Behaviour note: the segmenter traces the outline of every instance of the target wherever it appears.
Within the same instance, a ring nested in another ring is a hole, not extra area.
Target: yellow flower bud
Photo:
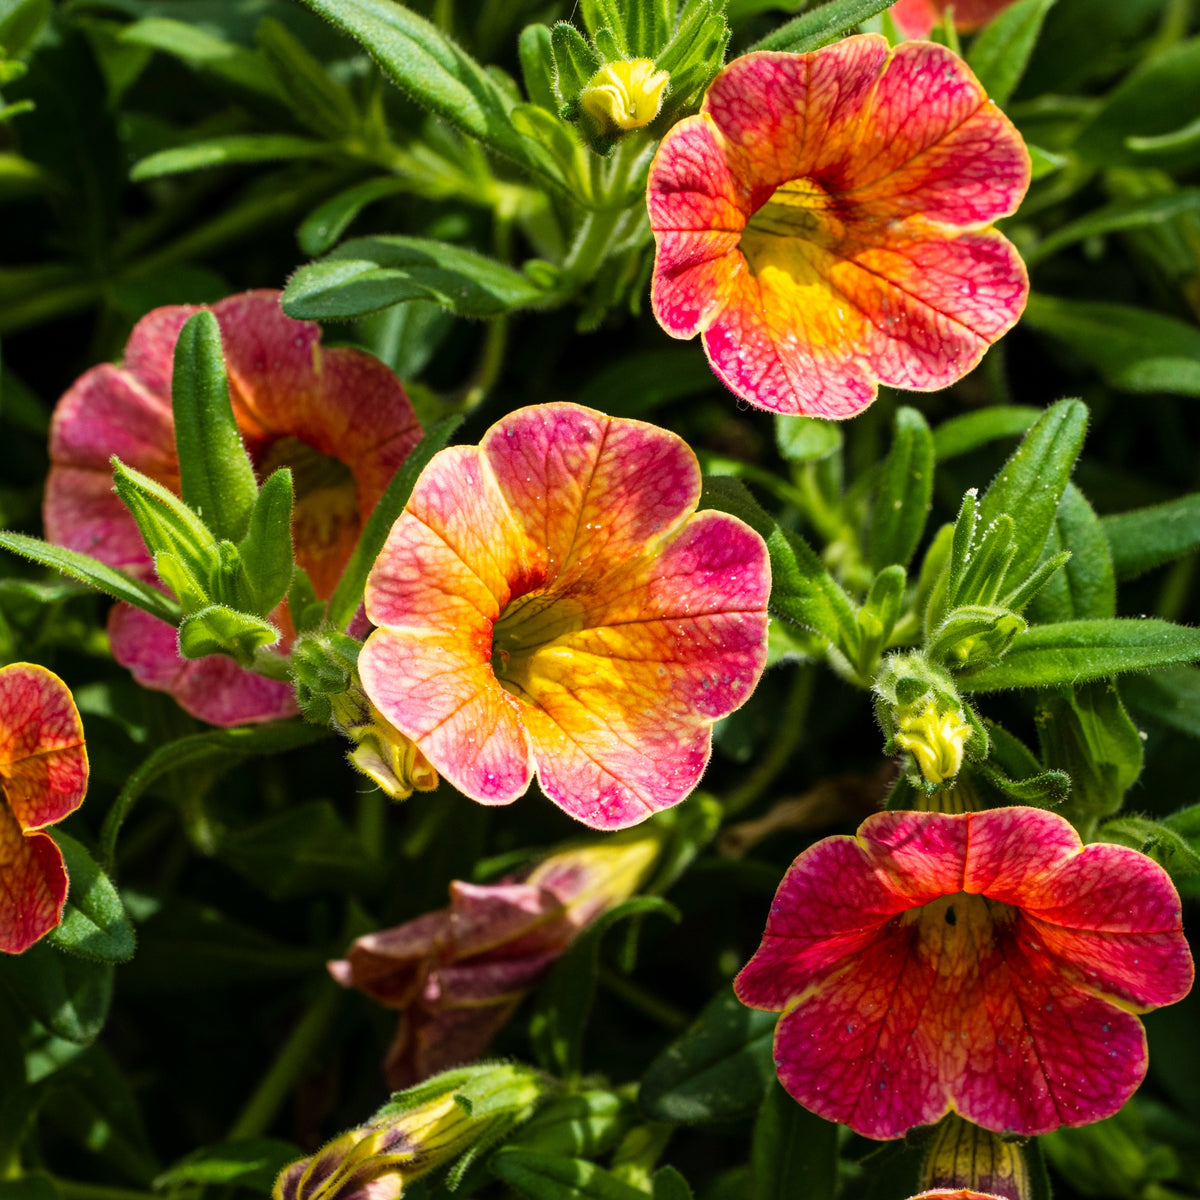
[[[655,71],[653,61],[648,59],[606,63],[594,76],[579,97],[581,108],[605,131],[619,130],[628,131],[645,126],[657,116],[669,77],[666,71]]]
[[[356,745],[348,757],[351,764],[374,782],[387,794],[397,800],[407,799],[415,791],[429,792],[439,785],[439,775],[415,743],[389,722],[364,695],[353,689],[332,699],[334,721],[338,728]]]
[[[957,775],[962,765],[965,745],[972,730],[953,709],[939,707],[936,702],[931,702],[925,709],[918,713],[899,716],[899,727],[894,739],[896,744],[913,755],[925,779],[934,784],[938,784]]]

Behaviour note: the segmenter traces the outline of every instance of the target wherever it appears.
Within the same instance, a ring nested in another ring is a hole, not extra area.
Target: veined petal
[[[0,803],[0,952],[20,954],[60,922],[68,890],[68,880],[61,852],[51,837],[44,833],[23,834],[19,823],[6,805]]]

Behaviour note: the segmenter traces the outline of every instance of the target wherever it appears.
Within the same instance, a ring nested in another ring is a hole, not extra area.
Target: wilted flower
[[[775,1035],[776,1067],[784,1087],[803,1105],[870,1138],[893,1138],[954,1111],[985,1129],[1027,1135],[1096,1121],[1117,1111],[1135,1090],[1146,1071],[1146,1043],[1136,1013],[1178,1001],[1191,987],[1193,967],[1181,926],[1179,898],[1163,868],[1127,847],[1096,843],[1083,847],[1070,823],[1044,810],[1012,807],[956,815],[928,812],[885,812],[866,819],[855,837],[827,837],[798,856],[780,884],[760,948],[735,981],[737,995],[750,1007],[784,1011]]]
[[[293,1163],[281,1172],[273,1188],[273,1200],[396,1200],[409,1183],[462,1155],[490,1134],[528,1116],[541,1098],[543,1087],[531,1069],[499,1064],[485,1064],[441,1075],[424,1086],[397,1097],[366,1124],[331,1141],[314,1156]]]
[[[452,881],[450,907],[423,915],[399,927],[357,938],[344,959],[329,963],[331,974],[345,986],[353,986],[402,1015],[384,1066],[390,1086],[405,1087],[449,1066],[478,1058],[523,998],[592,919],[632,895],[654,864],[662,842],[657,832],[648,829],[553,854],[520,878],[486,886]]]
[[[918,390],[943,388],[971,370],[989,346],[1015,323],[1027,298],[1027,273],[1014,247],[989,224],[1015,210],[1028,186],[1031,160],[1020,136],[958,56],[938,44],[914,42],[890,50],[882,36],[861,34],[808,54],[757,52],[735,59],[715,78],[699,113],[674,125],[662,142],[649,174],[648,208],[657,243],[651,302],[660,325],[675,338],[701,335],[712,367],[729,388],[748,402],[774,411],[832,418],[851,417],[874,399],[877,383]]]
[[[489,429],[480,445],[442,450],[423,472],[368,579],[364,604],[375,629],[357,660],[365,693],[386,719],[415,744],[436,771],[470,798],[486,804],[509,804],[526,790],[535,771],[545,795],[577,819],[596,828],[625,828],[679,801],[695,787],[710,756],[712,724],[747,700],[765,665],[769,569],[765,545],[756,532],[725,512],[696,512],[701,476],[694,454],[678,436],[641,422],[614,418],[569,403],[521,408]]]
[[[363,523],[421,432],[400,382],[383,363],[356,349],[322,350],[318,325],[289,319],[281,311],[278,291],[261,290],[231,297],[211,306],[220,327],[234,413],[248,452],[261,478],[284,466],[292,469],[296,500],[292,525],[296,562],[308,573],[318,598],[329,597],[353,549]],[[86,372],[61,399],[53,417],[44,516],[47,538],[145,578],[153,577],[153,566],[132,516],[112,491],[112,455],[178,493],[180,480],[170,399],[174,347],[184,323],[199,309],[184,305],[158,308],[139,321],[130,336],[121,368],[105,363]],[[114,655],[146,687],[169,692],[190,713],[219,726],[274,719],[296,711],[290,684],[255,676],[221,654],[188,662],[178,655],[175,630],[141,611],[120,603],[113,610],[108,625]],[[286,608],[274,616],[288,630]]]
[[[0,668],[0,951],[20,954],[60,922],[69,886],[62,853],[45,829],[77,809],[84,799],[89,773],[82,725],[69,689],[55,674],[35,664],[17,663]]]
[[[944,17],[947,9],[953,8],[953,22],[957,31],[967,33],[976,30],[1012,4],[1015,0],[897,0],[888,12],[900,33],[907,38],[925,38]]]

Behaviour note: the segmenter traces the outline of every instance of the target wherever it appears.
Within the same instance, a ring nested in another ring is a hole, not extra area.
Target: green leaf
[[[1081,619],[1114,617],[1116,612],[1116,590],[1112,557],[1101,522],[1082,493],[1071,483],[1064,492],[1045,546],[1043,562],[1061,551],[1069,551],[1071,556],[1062,569],[1050,576],[1031,602],[1029,614],[1031,620],[1044,623]]]
[[[1040,699],[1035,717],[1044,762],[1050,767],[1064,770],[1071,778],[1071,790],[1062,813],[1087,834],[1098,818],[1112,814],[1122,806],[1127,791],[1141,774],[1143,753],[1141,737],[1125,709],[1115,685],[1109,680],[1072,687]]]
[[[60,831],[55,831],[53,837],[62,852],[69,879],[69,895],[62,922],[47,935],[47,941],[61,950],[98,962],[125,962],[133,956],[136,946],[134,930],[115,887],[81,843]]]
[[[1054,153],[1027,141],[1026,145],[1030,155],[1031,163],[1031,182],[1043,178],[1064,168],[1071,161],[1068,156]]]
[[[288,315],[301,319],[349,319],[410,300],[432,300],[459,316],[488,317],[546,302],[549,295],[526,275],[471,250],[427,239],[392,236],[348,240],[325,258],[302,267],[289,279],[282,303]]]
[[[198,1149],[188,1154],[157,1177],[152,1184],[156,1191],[175,1191],[191,1184],[216,1186],[233,1184],[269,1195],[276,1178],[283,1168],[302,1156],[302,1151],[291,1143],[271,1138],[253,1138],[236,1140]]]
[[[1155,619],[1132,619],[1116,618],[1107,620],[1081,620],[1034,626],[1018,636],[1002,661],[962,680],[961,687],[966,691],[987,692],[1016,687],[1039,687],[1086,682],[1126,671],[1136,671],[1200,660],[1200,630]]]
[[[679,117],[697,105],[703,93],[723,62],[730,32],[725,20],[723,0],[689,0],[682,8],[674,33],[655,61],[656,70],[667,71],[670,76],[670,89],[652,129],[663,131]]]
[[[1087,239],[1112,233],[1167,225],[1181,215],[1200,211],[1200,188],[1184,188],[1166,194],[1132,200],[1118,201],[1100,208],[1059,228],[1041,240],[1034,249],[1024,255],[1027,264],[1031,266],[1052,256],[1068,246]]]
[[[710,391],[715,381],[712,371],[703,357],[686,350],[667,348],[622,355],[610,364],[600,364],[598,370],[591,374],[578,396],[579,403],[600,409],[612,415],[642,417],[673,401]]]
[[[357,835],[348,828],[328,800],[301,804],[251,826],[224,834],[217,845],[217,855],[273,900],[284,900],[315,893],[355,890],[376,880],[376,864]]]
[[[529,1200],[647,1200],[646,1193],[631,1186],[597,1165],[582,1159],[542,1154],[506,1147],[493,1156],[489,1165],[496,1176]]]
[[[1180,42],[1144,59],[1107,98],[1104,104],[1080,130],[1071,148],[1087,163],[1103,166],[1130,165],[1153,165],[1175,172],[1200,163],[1200,141],[1186,139],[1179,146],[1170,138],[1158,153],[1149,153],[1145,147],[1136,149],[1133,140],[1177,133],[1182,119],[1188,121],[1200,108],[1200,37]]]
[[[284,102],[274,77],[259,55],[236,44],[222,39],[190,23],[158,16],[151,16],[126,26],[118,37],[124,43],[152,48],[173,55],[197,68],[209,71],[247,91],[257,93],[275,101]]]
[[[349,91],[278,21],[265,16],[259,23],[256,36],[258,47],[277,77],[294,117],[319,137],[337,140],[352,134],[360,124],[359,112]]]
[[[276,721],[265,725],[210,731],[181,738],[159,747],[130,774],[104,820],[98,845],[98,860],[111,871],[119,830],[133,805],[158,779],[172,771],[203,766],[230,770],[248,757],[281,753],[317,742],[332,735],[329,730],[297,721]]]
[[[815,461],[828,457],[841,449],[844,439],[840,424],[836,422],[801,416],[788,416],[777,414],[775,418],[776,443],[782,457],[791,462]]]
[[[89,556],[18,533],[0,531],[0,547],[57,571],[61,574],[139,608],[172,625],[177,625],[182,615],[179,605],[159,590]]]
[[[1115,389],[1136,393],[1160,392],[1200,397],[1200,332],[1191,325],[1161,313],[1125,305],[1067,300],[1034,293],[1030,296],[1023,320],[1032,328],[1049,335],[1063,343]]]
[[[1105,516],[1100,522],[1111,550],[1116,577],[1122,581],[1135,578],[1200,546],[1200,492],[1173,501],[1133,511]]]
[[[1187,666],[1177,666],[1143,675],[1130,676],[1122,682],[1122,693],[1127,703],[1138,713],[1195,738],[1200,738],[1200,670]]]
[[[160,151],[143,158],[132,166],[129,177],[135,182],[204,169],[223,166],[320,157],[331,153],[328,143],[297,136],[280,134],[240,134],[216,137]]]
[[[667,1165],[658,1169],[652,1177],[652,1194],[653,1200],[693,1200],[692,1190],[681,1173],[672,1166]]]
[[[233,657],[244,667],[250,667],[256,648],[273,645],[279,641],[281,631],[268,621],[220,604],[211,604],[185,617],[179,627],[178,645],[181,656],[188,659],[197,659],[214,654],[227,654]]]
[[[767,50],[800,53],[818,49],[835,41],[867,19],[877,15],[890,7],[894,0],[832,0],[789,21],[751,47],[751,51]]]
[[[250,515],[249,528],[238,547],[239,582],[247,594],[245,598],[250,612],[267,617],[287,594],[293,580],[294,562],[291,527],[293,503],[293,485],[291,469],[282,468],[275,471],[264,483]]]
[[[638,1100],[644,1112],[653,1120],[677,1123],[729,1120],[748,1116],[758,1109],[775,1074],[772,1052],[773,1035],[778,1015],[747,1009],[727,988],[704,1009],[695,1023],[651,1063],[641,1082]]]
[[[51,946],[41,942],[18,956],[6,956],[0,963],[0,984],[4,985],[20,1007],[57,1037],[79,1045],[87,1045],[94,1041],[105,1023],[112,997],[114,966],[110,963],[93,961],[72,955],[64,955]]]
[[[1145,817],[1131,814],[1108,821],[1097,832],[1097,840],[1128,846],[1154,859],[1174,877],[1200,872],[1200,854],[1188,839],[1167,824]]]
[[[873,570],[878,571],[891,564],[908,565],[922,535],[931,503],[934,466],[934,443],[928,424],[916,409],[902,405],[896,412],[893,444],[885,461],[872,506],[868,542],[868,559]]]
[[[223,356],[219,325],[210,311],[200,311],[185,323],[175,345],[172,402],[183,501],[200,515],[214,537],[238,542],[246,535],[258,493],[253,467],[247,454],[232,409]]]
[[[986,529],[1003,514],[1011,515],[1015,523],[1014,536],[1017,550],[1005,582],[1010,588],[1027,577],[1040,559],[1077,456],[1081,447],[1087,423],[1087,407],[1077,400],[1065,400],[1052,405],[1032,427],[990,486],[980,503],[980,521]]]
[[[462,416],[447,416],[433,426],[410,453],[389,484],[364,526],[354,550],[343,571],[328,604],[327,616],[331,625],[338,630],[344,629],[353,618],[362,599],[367,577],[385,542],[390,529],[403,510],[420,474],[435,454],[446,446],[462,423]]]
[[[562,1076],[576,1077],[581,1069],[583,1035],[591,1007],[599,966],[600,945],[606,932],[619,921],[652,913],[663,914],[677,921],[680,915],[673,906],[658,896],[639,896],[630,899],[603,913],[588,925],[554,967],[538,992],[537,1005],[530,1023],[531,1039],[539,1059],[547,1068]]]
[[[387,76],[421,106],[500,153],[535,171],[544,171],[543,164],[508,120],[514,99],[487,70],[425,18],[390,0],[303,0],[310,7],[364,46],[377,61]]]
[[[1043,410],[1030,406],[998,405],[948,419],[940,424],[933,432],[935,459],[939,464],[971,452],[995,440],[1024,434],[1042,414]]]
[[[991,20],[972,42],[967,61],[990,98],[1001,107],[1005,105],[1025,72],[1046,16],[1056,0],[1019,0]]]
[[[383,176],[361,182],[335,194],[312,211],[301,224],[297,232],[297,238],[302,250],[308,255],[320,255],[330,250],[363,209],[378,200],[410,190],[410,185],[405,179],[392,176]]]
[[[770,1086],[755,1125],[752,1148],[753,1190],[751,1200],[790,1200],[795,1196],[807,1200],[833,1200],[836,1190],[838,1167],[837,1140],[838,1126],[815,1115],[801,1106],[776,1082]]]

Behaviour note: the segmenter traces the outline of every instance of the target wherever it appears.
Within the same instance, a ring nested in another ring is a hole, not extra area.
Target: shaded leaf
[[[62,922],[47,935],[47,941],[61,950],[99,962],[125,962],[133,956],[136,946],[134,930],[116,889],[83,845],[68,835],[56,830],[52,836],[62,852],[69,879],[69,895]]]

